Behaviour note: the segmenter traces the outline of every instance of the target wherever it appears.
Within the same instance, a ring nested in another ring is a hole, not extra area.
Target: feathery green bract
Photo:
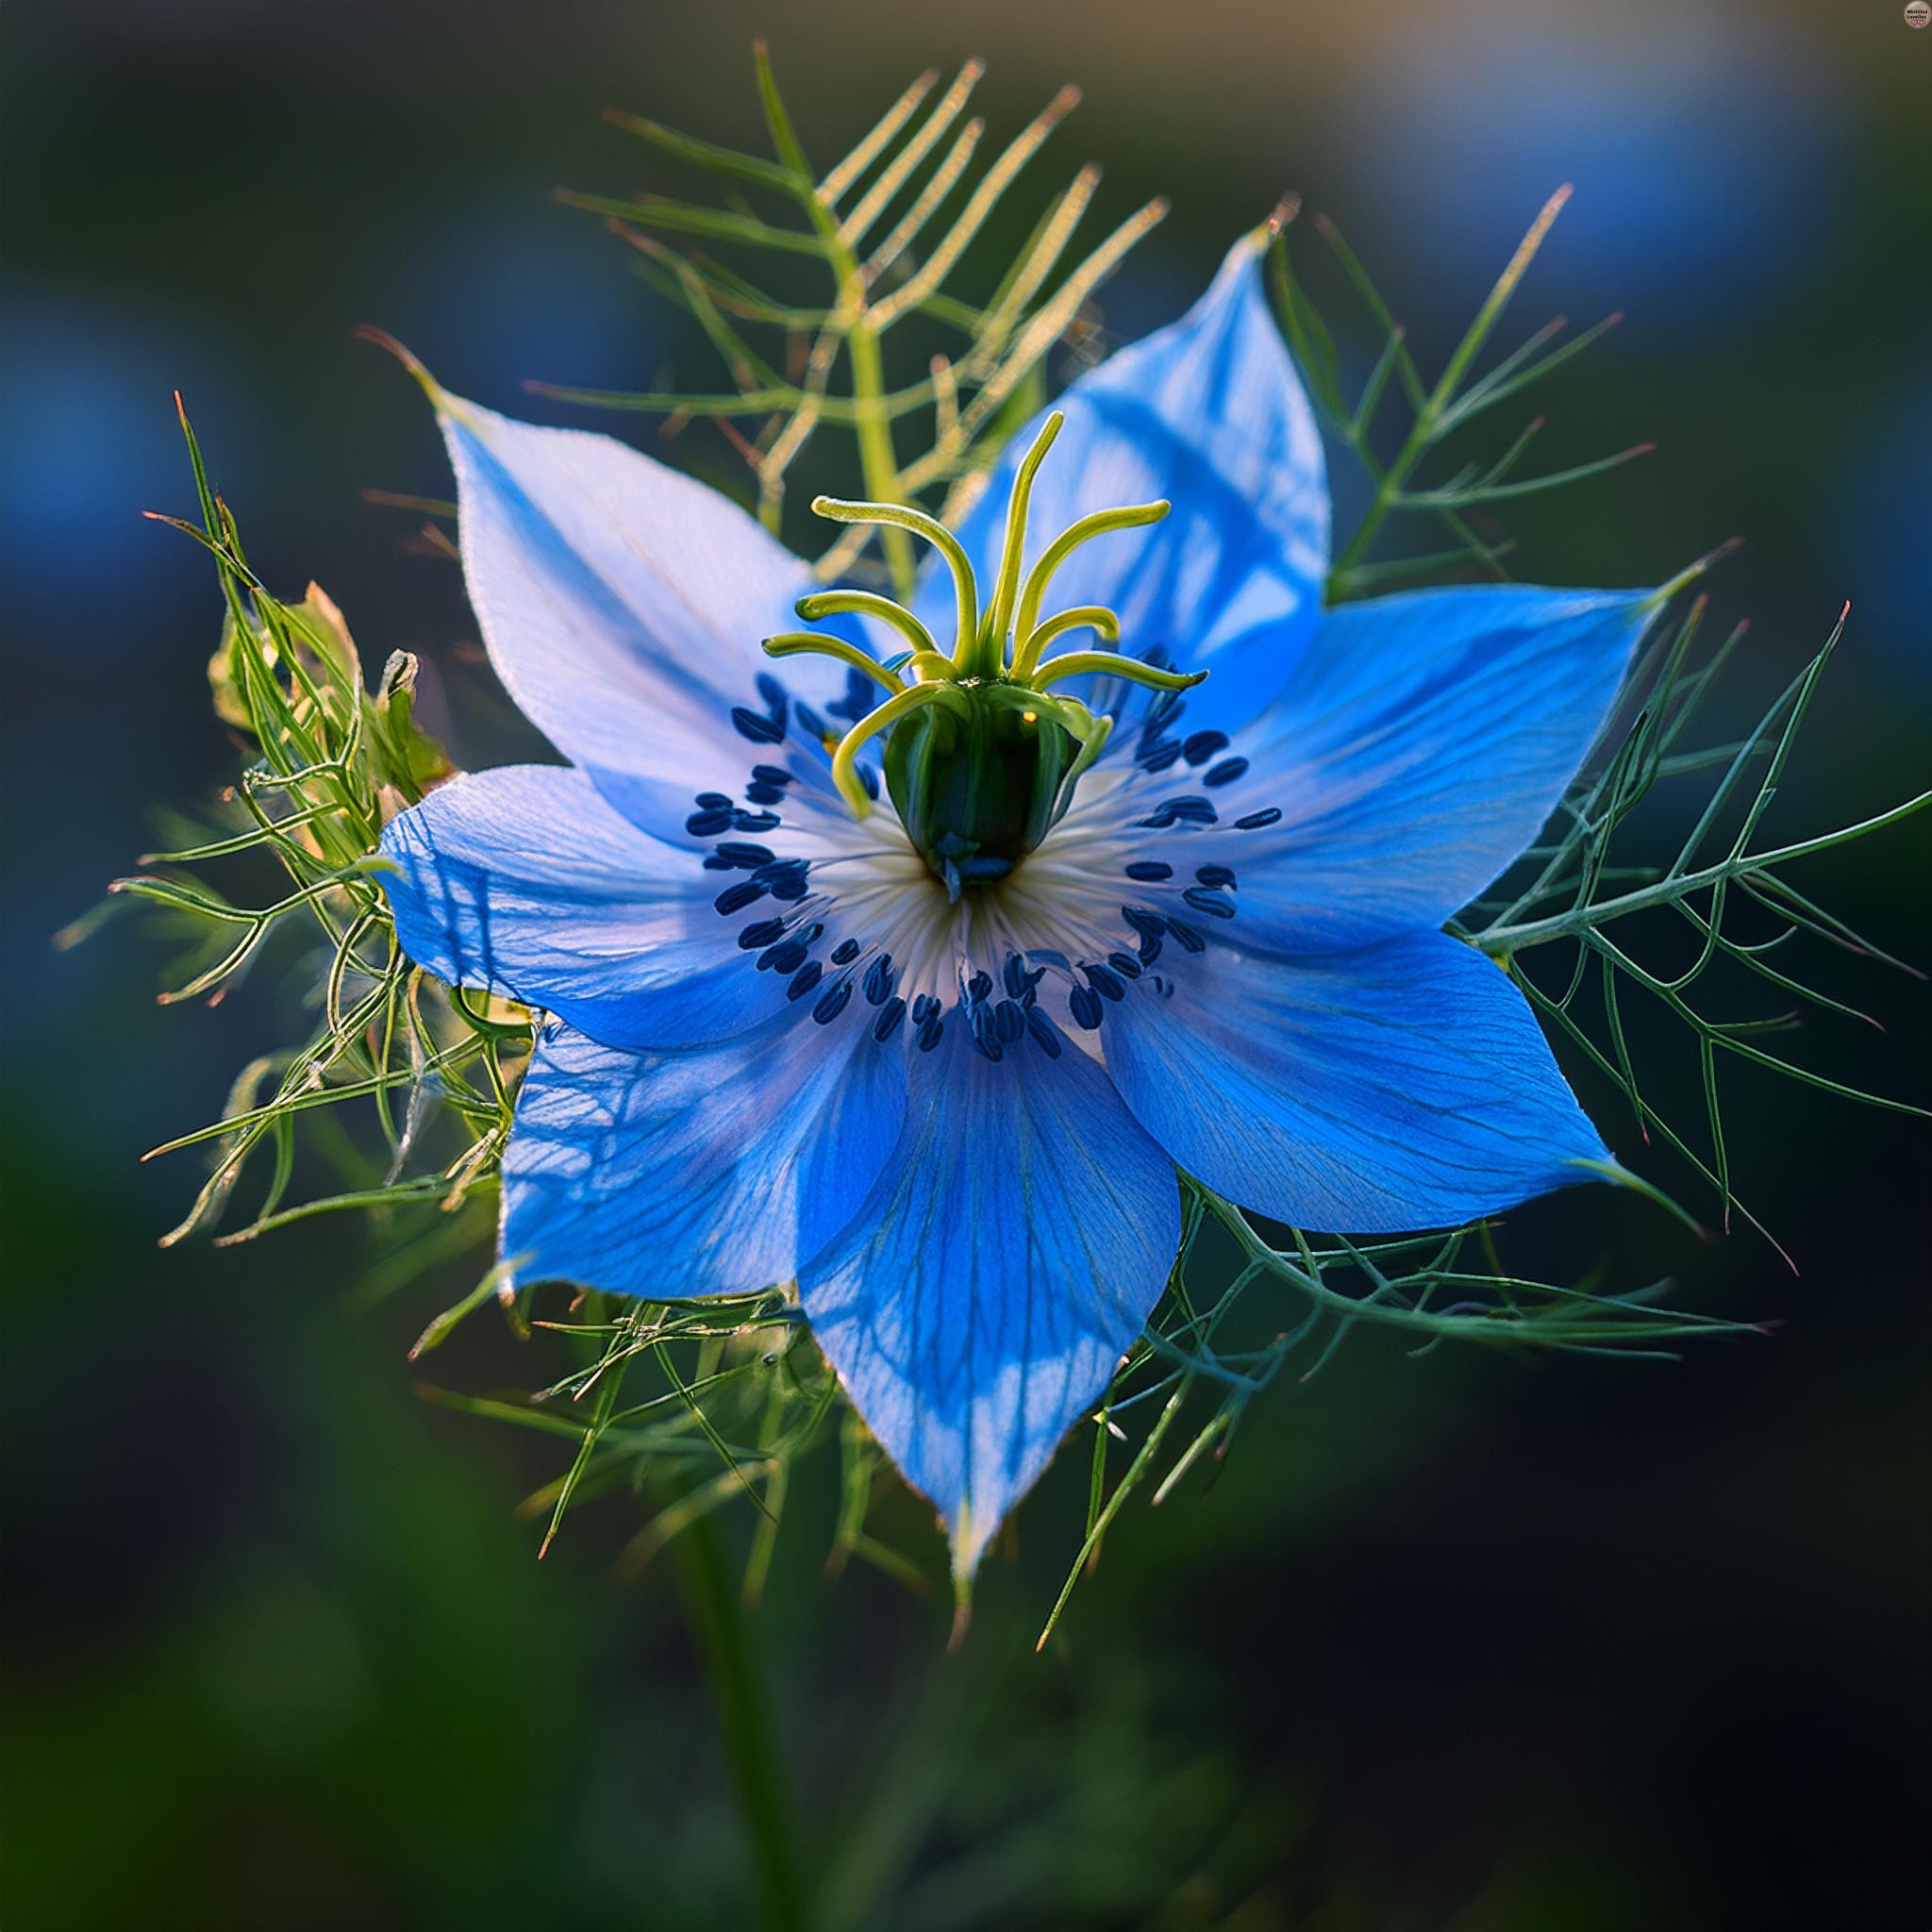
[[[172,1240],[216,1225],[250,1164],[269,1170],[265,1197],[232,1243],[324,1211],[373,1208],[393,1223],[361,1296],[388,1295],[491,1241],[499,1163],[536,1015],[444,987],[403,959],[372,865],[382,821],[449,770],[409,716],[414,663],[399,654],[370,694],[345,626],[319,591],[289,607],[257,582],[189,433],[202,524],[182,525],[215,556],[228,615],[212,673],[216,708],[251,748],[222,824],[114,890],[158,904],[198,944],[175,998],[221,997],[268,944],[296,943],[322,1023],[303,1045],[249,1063],[221,1121],[167,1144],[210,1146],[214,1171]],[[777,204],[773,214],[651,197],[608,205],[651,283],[693,314],[724,361],[733,391],[591,398],[733,425],[768,525],[778,523],[789,468],[822,427],[850,434],[866,495],[951,514],[1043,391],[1042,363],[1099,283],[1162,210],[1151,203],[1066,274],[1058,271],[1098,175],[1082,169],[983,302],[952,291],[957,260],[1074,97],[1065,91],[976,177],[978,122],[958,123],[980,69],[920,76],[837,167],[813,174],[761,55],[758,73],[775,158],[741,155],[628,116],[618,122],[678,161]],[[1732,1203],[1719,1069],[1733,1057],[1844,1097],[1891,1108],[1759,1044],[1784,1019],[1713,1021],[1699,995],[1720,966],[1764,980],[1779,1003],[1850,1014],[1791,958],[1807,942],[1896,965],[1791,884],[1790,864],[1894,824],[1927,798],[1821,835],[1773,844],[1761,825],[1836,641],[1837,631],[1743,742],[1699,749],[1692,728],[1738,639],[1700,658],[1701,599],[1634,676],[1605,751],[1564,800],[1548,835],[1459,924],[1624,1096],[1649,1139],[1681,1158],[1727,1214]],[[1183,1176],[1184,1236],[1166,1295],[1094,1415],[1088,1521],[1048,1633],[1108,1531],[1137,1493],[1159,1501],[1227,1452],[1251,1402],[1291,1364],[1306,1379],[1356,1330],[1386,1330],[1421,1356],[1450,1341],[1493,1348],[1657,1357],[1687,1340],[1749,1326],[1662,1306],[1668,1282],[1614,1292],[1598,1279],[1542,1282],[1511,1272],[1489,1225],[1361,1245],[1287,1231],[1277,1246],[1233,1206]],[[519,1333],[568,1352],[569,1368],[524,1401],[423,1389],[432,1402],[560,1438],[570,1459],[525,1506],[551,1541],[575,1506],[612,1491],[648,1499],[648,1517],[625,1553],[633,1567],[721,1507],[747,1508],[753,1528],[745,1591],[760,1588],[800,1459],[837,1449],[839,1498],[830,1565],[859,1559],[926,1589],[940,1545],[908,1557],[876,1533],[874,1505],[895,1482],[781,1289],[695,1303],[525,1293],[506,1309]],[[1442,440],[1584,349],[1607,323],[1555,349],[1553,325],[1476,375],[1489,338],[1564,197],[1546,207],[1434,385],[1424,381],[1386,304],[1338,233],[1318,223],[1380,335],[1367,382],[1345,397],[1333,336],[1276,247],[1279,318],[1319,405],[1374,486],[1367,517],[1336,560],[1331,597],[1478,567],[1498,575],[1508,543],[1477,536],[1462,512],[1589,478],[1623,457],[1525,481],[1514,477],[1529,431],[1491,461],[1423,489],[1411,478]],[[1630,1000],[1651,1001],[1686,1026],[1707,1103],[1702,1124],[1668,1124],[1647,1098],[1624,1017]],[[830,276],[823,307],[791,306],[714,258],[707,243],[819,259]],[[1682,794],[1693,829],[1667,863],[1627,846],[1630,813],[1658,787]],[[958,336],[917,384],[888,390],[882,341],[915,314]],[[1377,560],[1369,552],[1389,520],[1417,513],[1447,528],[1453,548]],[[507,1257],[422,1331],[418,1359],[497,1292],[518,1257]],[[205,874],[270,860],[283,875],[275,897],[231,902]],[[1651,928],[1687,927],[1690,960],[1669,973],[1651,965]],[[338,1191],[288,1204],[297,1175],[326,1160],[342,1168]],[[848,572],[880,526],[858,525],[825,556],[824,575]],[[1394,458],[1376,455],[1374,425],[1398,396],[1409,417]],[[902,595],[909,560],[886,551]]]
[[[821,175],[805,158],[762,47],[757,72],[775,158],[739,154],[634,115],[613,112],[610,120],[681,162],[762,197],[770,212],[643,195],[628,200],[566,192],[566,203],[601,215],[634,249],[646,280],[697,321],[735,386],[731,392],[615,392],[533,383],[550,396],[615,408],[716,421],[746,459],[761,520],[779,529],[789,472],[816,434],[829,426],[853,437],[865,497],[876,502],[929,502],[950,523],[1009,434],[1042,401],[1045,358],[1079,322],[1092,293],[1167,210],[1164,200],[1144,205],[1068,266],[1068,255],[1101,175],[1086,165],[1051,197],[1026,243],[981,298],[958,293],[958,267],[1079,93],[1065,87],[986,165],[977,165],[985,122],[962,117],[984,69],[969,60],[943,89],[936,70],[921,75],[842,159]],[[825,279],[816,305],[783,300],[711,253],[711,244],[758,256],[816,258]],[[911,591],[912,552],[902,532],[854,525],[821,559],[824,578],[849,575],[878,541],[900,599]],[[886,343],[916,317],[938,326],[920,380],[887,388]]]

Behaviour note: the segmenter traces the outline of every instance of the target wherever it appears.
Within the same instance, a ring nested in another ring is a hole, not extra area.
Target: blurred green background
[[[488,763],[520,741],[477,658],[457,574],[361,490],[447,491],[431,427],[408,384],[349,328],[382,324],[466,394],[554,421],[591,420],[524,394],[524,376],[626,388],[713,375],[594,220],[552,204],[556,184],[620,193],[653,177],[649,153],[597,118],[613,102],[722,139],[757,140],[747,45],[767,32],[810,149],[829,158],[924,65],[983,53],[995,138],[1071,77],[1088,99],[1039,165],[1028,209],[1088,156],[1107,163],[1099,223],[1165,191],[1175,213],[1105,293],[1108,329],[1132,337],[1184,307],[1230,239],[1291,187],[1341,221],[1433,366],[1548,191],[1578,188],[1501,341],[1556,312],[1629,319],[1542,394],[1549,466],[1655,438],[1658,455],[1510,520],[1524,573],[1554,582],[1653,582],[1735,531],[1749,543],[1713,585],[1717,618],[1753,617],[1736,704],[1762,703],[1853,601],[1851,629],[1775,819],[1791,837],[1883,808],[1923,783],[1932,692],[1927,617],[1932,45],[1891,3],[1729,6],[981,5],[970,9],[456,0],[11,0],[2,14],[8,1002],[4,1918],[8,1927],[734,1926],[752,1923],[750,1862],[670,1567],[613,1574],[640,1508],[587,1507],[541,1566],[517,1500],[561,1468],[554,1446],[429,1408],[403,1356],[423,1321],[475,1278],[470,1263],[370,1307],[349,1293],[375,1256],[367,1229],[316,1223],[238,1251],[155,1247],[196,1184],[192,1159],[137,1166],[142,1148],[213,1115],[240,1061],[281,1037],[270,975],[230,1008],[155,1009],[162,954],[132,920],[65,954],[48,943],[152,838],[154,807],[205,800],[232,769],[201,681],[219,605],[192,546],[135,514],[192,502],[169,392],[179,386],[264,577],[291,595],[312,575],[343,606],[370,662],[412,648],[460,762]],[[1290,1926],[1318,1932],[1923,1926],[1928,1923],[1924,1136],[1916,1125],[1747,1079],[1731,1081],[1734,1173],[1798,1261],[1795,1277],[1748,1232],[1695,1248],[1627,1198],[1584,1208],[1630,1280],[1672,1269],[1691,1305],[1778,1324],[1774,1339],[1707,1346],[1680,1366],[1405,1356],[1372,1334],[1254,1413],[1219,1484],[1130,1509],[1046,1656],[1030,1642],[1078,1534],[1085,1452],[1058,1463],[986,1576],[965,1650],[944,1655],[949,1608],[870,1574],[821,1578],[832,1494],[805,1486],[751,1631],[774,1698],[800,1844],[831,1926]],[[1839,1073],[1924,1097],[1926,999],[1916,984],[1844,959],[1828,983],[1891,1027],[1820,1024],[1798,1050]],[[1812,871],[1838,910],[1909,958],[1929,959],[1924,836],[1911,827]],[[449,1387],[530,1387],[555,1371],[479,1320],[433,1364]],[[1695,1053],[1660,1026],[1637,1041],[1655,1096],[1695,1118]],[[1690,1191],[1584,1083],[1623,1157]],[[902,1497],[886,1526],[937,1561],[919,1506]],[[724,446],[694,430],[682,458],[724,475]]]

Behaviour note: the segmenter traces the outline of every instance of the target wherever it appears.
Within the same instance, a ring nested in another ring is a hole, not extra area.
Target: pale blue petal
[[[972,1047],[962,1020],[956,1014],[937,1050],[912,1056],[906,1130],[849,1226],[800,1273],[801,1297],[815,1336],[868,1424],[910,1482],[935,1502],[953,1537],[955,1568],[969,1574],[1001,1519],[1034,1480],[1071,1424],[1098,1397],[1161,1292],[1179,1238],[1174,1166],[1126,1111],[1098,1066],[1067,1042],[1055,1059],[1026,1037],[994,1065]]]
[[[1326,615],[1277,704],[1228,744],[1199,753],[1191,706],[1161,735],[1189,743],[1191,760],[1165,773],[1165,791],[1203,795],[1217,814],[1213,826],[1160,832],[1144,853],[1189,879],[1201,864],[1225,865],[1239,881],[1224,936],[1231,944],[1295,953],[1358,947],[1413,928],[1438,926],[1477,896],[1536,840],[1605,725],[1656,603],[1652,593],[1556,591],[1506,585],[1422,591],[1342,607]]]
[[[1174,508],[1160,525],[1106,535],[1078,550],[1054,577],[1045,610],[1095,603],[1114,609],[1122,621],[1121,649],[1142,658],[1158,645],[1180,667],[1215,673],[1190,697],[1190,720],[1226,729],[1257,714],[1282,686],[1317,615],[1328,562],[1329,508],[1322,444],[1313,414],[1260,287],[1261,239],[1238,242],[1209,290],[1181,321],[1112,356],[1058,400],[1067,423],[1036,476],[1029,525],[1028,562],[1077,519],[1093,511],[1166,497]],[[960,534],[990,597],[1014,472],[1039,427],[1038,421],[1013,437]],[[950,640],[950,582],[939,573],[922,587],[921,612]]]
[[[571,1028],[553,1024],[541,1038],[521,1092],[504,1163],[503,1255],[529,1257],[517,1269],[519,1280],[561,1279],[614,1292],[656,1298],[755,1291],[794,1278],[801,1260],[845,1223],[863,1198],[899,1135],[907,1100],[903,1041],[877,1042],[860,1007],[828,1026],[793,1013],[726,1047],[670,1055],[637,1054],[601,1046]]]
[[[808,569],[740,508],[713,490],[607,436],[525,425],[446,396],[439,411],[459,491],[458,533],[469,595],[494,667],[516,704],[574,763],[586,768],[628,816],[662,836],[676,838],[693,791],[741,773],[748,745],[730,724],[734,706],[764,714],[761,675],[821,709],[846,694],[847,672],[824,658],[793,658],[777,667],[758,648],[764,636],[799,627],[792,602],[812,587]]]
[[[611,807],[583,773],[566,768],[520,766],[455,777],[389,824],[381,847],[396,870],[380,875],[405,954],[440,978],[543,1008],[610,1045],[676,1047],[730,1037],[785,1006],[785,981],[758,971],[736,944],[740,921],[719,915],[713,899],[732,875],[704,871],[697,854],[644,834]]]
[[[1374,1235],[1454,1225],[1591,1176],[1583,1164],[1610,1158],[1561,1076],[1526,1002],[1501,968],[1474,949],[1440,932],[1424,932],[1357,952],[1288,959],[1245,955],[1217,944],[1137,982],[1109,1012],[1102,1034],[1110,1073],[1134,1113],[1185,1170],[1243,1207],[1292,1225],[1327,1232]]]

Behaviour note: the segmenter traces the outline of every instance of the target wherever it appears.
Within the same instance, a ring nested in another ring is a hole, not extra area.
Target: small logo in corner
[[[1928,0],[1909,0],[1904,10],[1904,17],[1907,25],[1915,29],[1923,29],[1932,23],[1932,4],[1928,4]]]

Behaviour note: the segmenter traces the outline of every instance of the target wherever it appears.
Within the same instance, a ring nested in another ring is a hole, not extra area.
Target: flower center
[[[1103,606],[1077,606],[1042,620],[1040,609],[1052,576],[1075,548],[1099,534],[1158,523],[1170,508],[1164,501],[1095,512],[1079,520],[1052,542],[1022,581],[1028,502],[1035,475],[1064,423],[1058,411],[1048,417],[1016,473],[993,594],[983,614],[971,563],[957,536],[921,510],[895,505],[817,498],[813,509],[836,522],[894,525],[925,538],[941,553],[954,576],[958,611],[955,641],[948,654],[913,613],[880,594],[836,590],[802,598],[796,609],[808,622],[835,614],[871,615],[902,633],[911,648],[883,665],[849,642],[814,633],[791,633],[762,641],[774,658],[807,652],[834,657],[886,688],[887,698],[847,731],[833,754],[832,776],[856,818],[865,818],[874,804],[856,761],[862,745],[883,734],[886,784],[908,836],[955,901],[964,890],[1003,877],[1041,841],[1071,805],[1077,782],[1098,756],[1115,721],[1051,687],[1072,677],[1101,673],[1161,691],[1186,690],[1207,675],[1168,672],[1118,653],[1118,618]],[[1046,654],[1056,640],[1082,628],[1095,631],[1106,648]]]

